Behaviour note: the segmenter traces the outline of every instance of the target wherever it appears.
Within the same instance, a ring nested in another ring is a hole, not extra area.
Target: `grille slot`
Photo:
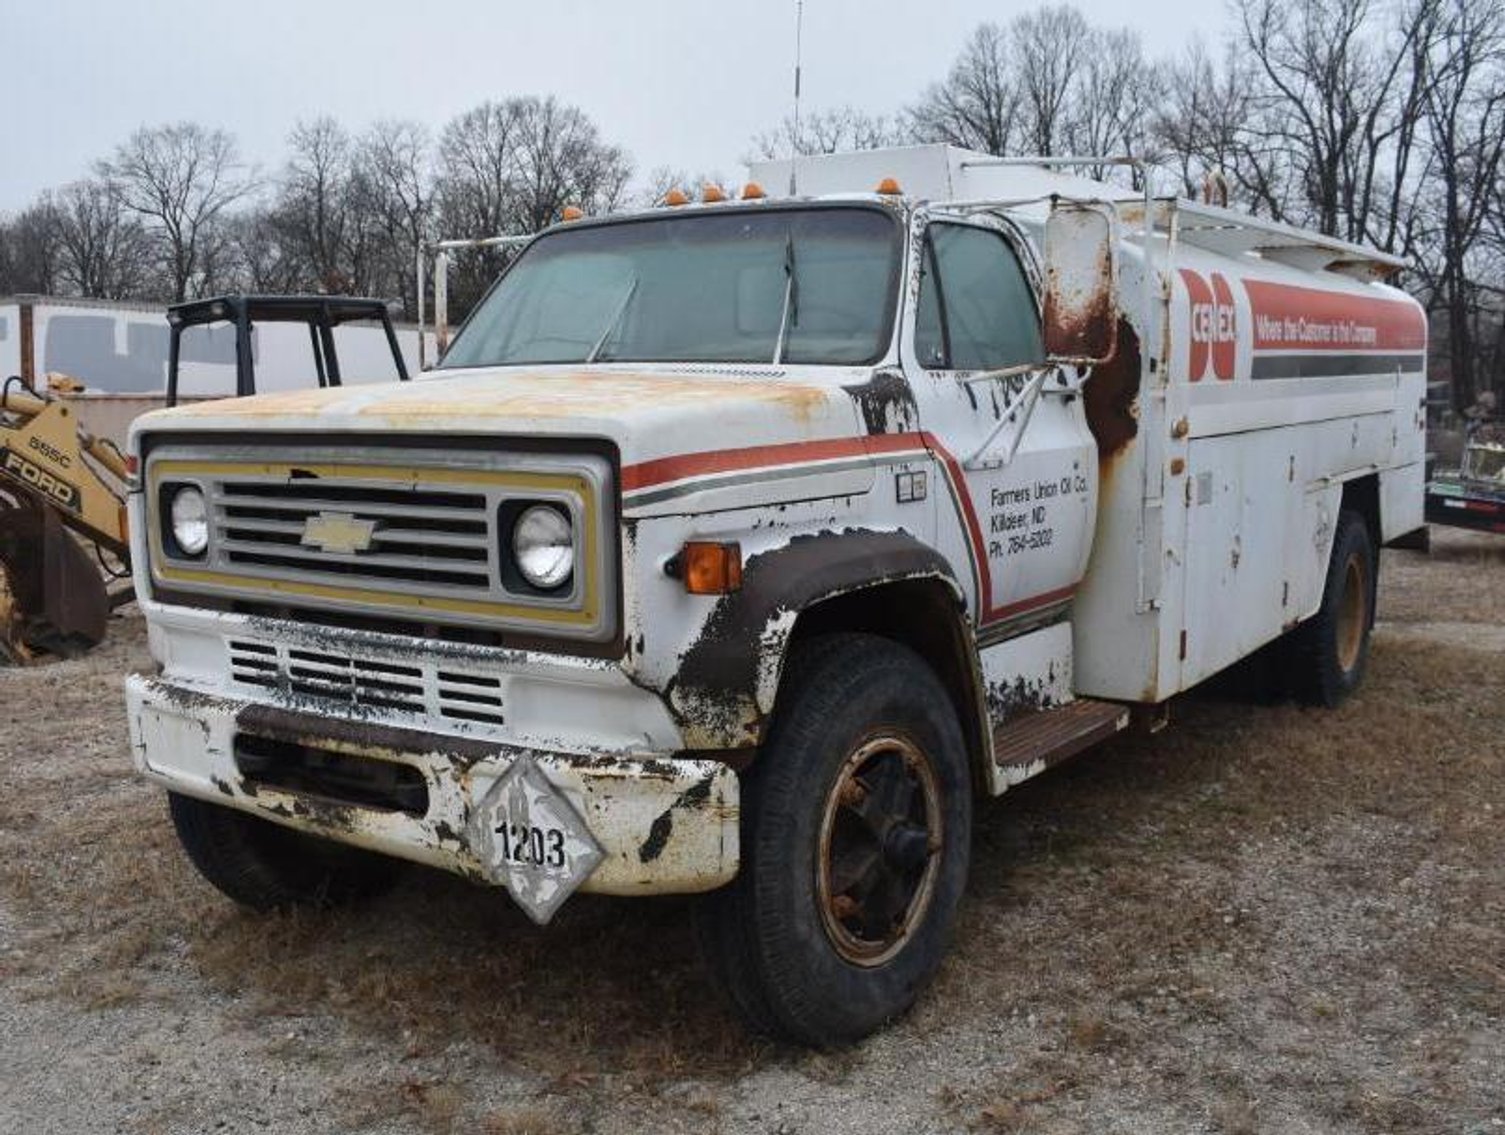
[[[295,468],[291,480],[242,482],[227,477],[211,483],[215,548],[227,567],[295,572],[305,578],[323,577],[343,583],[422,586],[426,593],[488,596],[497,573],[491,524],[492,511],[486,494],[374,483],[357,484],[343,478],[300,476]],[[357,551],[305,543],[308,521],[323,516],[369,532],[368,545]]]
[[[434,716],[455,721],[499,725],[506,723],[501,679],[494,676],[417,665],[351,657],[340,654],[237,640],[229,642],[231,678],[239,684],[299,697],[318,699],[344,709],[374,708]]]
[[[441,715],[456,719],[499,724],[504,723],[499,678],[440,670],[437,676]]]

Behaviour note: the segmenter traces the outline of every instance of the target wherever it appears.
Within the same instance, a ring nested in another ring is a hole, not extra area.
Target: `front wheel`
[[[329,905],[375,896],[391,888],[404,865],[397,860],[300,832],[226,807],[169,792],[170,811],[180,843],[201,875],[221,892],[242,905],[261,911],[304,905]]]
[[[970,846],[971,788],[963,737],[947,691],[921,658],[901,645],[874,636],[843,634],[812,640],[793,658],[770,738],[744,782],[743,859],[739,876],[730,886],[704,900],[697,913],[702,945],[734,1004],[754,1029],[822,1047],[857,1040],[908,1008],[939,967],[965,883]]]
[[[1293,642],[1296,694],[1305,703],[1335,708],[1361,684],[1368,656],[1376,590],[1377,560],[1367,523],[1358,512],[1344,510],[1339,517],[1321,606],[1315,615],[1296,630]]]

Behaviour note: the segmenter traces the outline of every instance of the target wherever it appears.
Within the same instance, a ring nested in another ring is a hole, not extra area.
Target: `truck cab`
[[[733,1004],[753,1027],[818,1045],[859,1037],[906,1008],[938,967],[966,878],[974,799],[996,794],[1129,725],[1133,706],[1153,707],[1261,647],[1287,642],[1303,696],[1333,705],[1363,677],[1379,545],[1421,525],[1424,324],[1416,303],[1378,280],[1397,267],[1380,254],[1230,213],[938,146],[769,165],[738,198],[558,224],[528,244],[469,318],[433,372],[401,387],[306,391],[199,405],[144,418],[133,431],[135,570],[159,671],[127,682],[136,766],[168,790],[179,838],[205,877],[255,908],[370,893],[406,859],[503,887],[539,923],[577,891],[627,895],[694,892],[702,942]],[[794,180],[799,192],[773,199],[760,186]]]

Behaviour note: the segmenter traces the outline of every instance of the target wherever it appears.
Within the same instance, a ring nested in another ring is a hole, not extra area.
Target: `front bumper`
[[[517,762],[529,759],[551,787],[573,807],[604,855],[579,888],[589,892],[623,895],[700,892],[721,886],[736,874],[739,856],[739,785],[735,773],[722,762],[629,755],[564,753],[387,725],[374,720],[294,710],[208,692],[136,674],[125,683],[134,764],[143,775],[166,788],[328,838],[493,883],[507,881],[478,845],[473,820],[497,781]],[[236,748],[247,736],[307,746],[364,760],[390,762],[417,770],[427,793],[421,813],[366,805],[274,787],[245,774]]]

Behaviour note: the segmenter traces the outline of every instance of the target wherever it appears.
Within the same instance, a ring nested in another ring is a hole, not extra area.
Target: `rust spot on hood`
[[[505,369],[397,384],[357,386],[276,393],[185,406],[173,411],[174,417],[229,417],[258,418],[348,416],[414,424],[459,416],[504,419],[606,417],[647,409],[751,403],[782,409],[797,421],[807,421],[832,404],[831,392],[822,387],[771,377],[632,372],[610,370],[540,371]]]

